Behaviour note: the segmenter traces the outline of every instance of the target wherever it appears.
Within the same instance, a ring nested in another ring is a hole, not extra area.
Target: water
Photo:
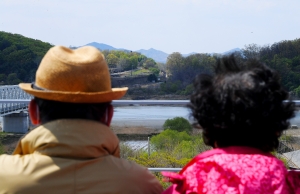
[[[183,117],[189,120],[190,113],[188,108],[184,107],[178,107],[156,106],[123,106],[119,107],[114,107],[114,114],[112,122],[112,125],[127,126],[141,126],[161,129],[164,123],[167,119],[171,119],[175,117]],[[135,150],[147,150],[148,146],[148,141],[139,140],[135,141],[121,141],[126,144]]]
[[[143,126],[150,126],[156,128],[161,128],[164,123],[167,119],[171,119],[175,117],[183,117],[189,120],[189,117],[190,113],[188,108],[186,107],[178,107],[156,106],[123,106],[121,107],[115,107],[114,115],[112,121],[112,125],[116,124],[117,125]]]
[[[135,141],[135,140],[133,141],[122,141],[119,143],[123,143],[127,145],[133,149],[134,150],[140,150],[140,149],[144,150],[148,149],[148,141],[140,140]]]
[[[188,119],[189,114],[188,109],[189,108],[183,107],[177,107],[157,106],[126,106],[122,107],[115,107],[114,118],[118,120],[126,120],[131,119],[135,120],[138,119],[159,120],[165,120],[171,118],[178,117],[183,117]]]
[[[295,117],[290,120],[290,124],[293,125],[298,125],[296,126],[300,127],[300,111],[296,111],[295,113]]]
[[[115,107],[114,118],[113,116],[112,124],[122,124],[126,125],[126,123],[130,123],[131,126],[152,126],[156,127],[160,126],[161,127],[167,119],[171,119],[175,117],[183,117],[191,121],[190,114],[190,110],[186,107],[177,107],[157,106],[126,106],[122,107]],[[291,125],[296,125],[300,128],[300,111],[296,111],[295,117],[290,120]]]

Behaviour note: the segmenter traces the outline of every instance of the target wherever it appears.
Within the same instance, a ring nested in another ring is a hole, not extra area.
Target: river
[[[141,126],[157,128],[161,128],[164,123],[167,119],[171,119],[175,117],[183,117],[189,120],[189,117],[190,113],[188,108],[186,107],[180,107],[154,106],[123,106],[119,107],[115,107],[114,115],[112,121],[112,125],[117,125],[122,126],[120,125]]]
[[[187,107],[165,106],[119,106],[114,108],[114,115],[112,120],[112,124],[119,125],[143,126],[147,127],[161,128],[165,121],[165,120],[174,118],[175,117],[183,117],[191,121],[189,118],[190,112]],[[290,121],[292,125],[296,125],[300,128],[300,111],[297,111],[294,118]],[[0,121],[2,124],[2,117],[0,117]]]
[[[171,119],[175,117],[183,117],[191,121],[189,117],[190,115],[190,110],[186,107],[178,107],[158,106],[125,106],[121,107],[115,107],[114,118],[113,116],[112,124],[122,125],[122,124],[126,125],[137,126],[145,126],[162,127],[166,119]],[[296,111],[295,117],[290,120],[291,125],[296,125],[300,128],[300,111]]]
[[[148,127],[161,128],[165,121],[165,120],[170,119],[176,117],[183,117],[189,120],[190,112],[188,108],[184,107],[178,107],[156,106],[125,106],[121,107],[115,107],[114,118],[113,116],[112,124],[119,125],[143,126]],[[125,143],[134,149],[142,149],[146,150],[148,145],[148,141],[126,141]],[[297,111],[294,118],[290,120],[291,125],[296,125],[300,128],[300,111]]]

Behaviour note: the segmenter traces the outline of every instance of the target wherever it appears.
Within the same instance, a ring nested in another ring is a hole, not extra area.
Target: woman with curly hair
[[[168,178],[174,184],[164,192],[167,193],[246,193],[253,194],[294,193],[299,186],[300,180],[297,173],[287,170],[282,162],[270,153],[278,148],[279,138],[284,130],[288,128],[290,119],[294,116],[295,106],[293,102],[287,101],[288,94],[279,83],[280,78],[276,72],[255,59],[238,64],[235,59],[234,55],[219,58],[215,67],[215,75],[199,74],[194,81],[194,92],[191,96],[189,107],[196,122],[202,127],[204,142],[214,148],[197,156],[182,169],[179,174],[167,172],[163,172],[163,175]]]

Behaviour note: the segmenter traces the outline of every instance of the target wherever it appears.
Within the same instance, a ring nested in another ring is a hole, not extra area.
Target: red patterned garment
[[[185,166],[179,174],[167,172],[161,173],[166,177],[170,179],[168,180],[174,184],[164,192],[164,194],[171,193],[185,193],[189,194],[196,193],[223,194],[221,193],[234,194],[281,194],[300,193],[300,180],[298,172],[287,171],[282,161],[281,161],[269,153],[265,153],[255,148],[231,146],[231,147],[214,149],[203,153],[195,157],[190,163]]]

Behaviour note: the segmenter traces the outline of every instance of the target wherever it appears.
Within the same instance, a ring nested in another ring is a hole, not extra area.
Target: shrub
[[[187,131],[185,132],[190,133],[192,131],[192,127],[188,120],[182,117],[176,117],[172,119],[167,119],[164,124],[163,127],[164,130],[169,129],[175,130],[180,132],[183,131]]]
[[[185,131],[181,132],[180,132],[173,130],[168,129],[164,131],[157,135],[152,137],[150,141],[152,146],[154,150],[160,150],[165,149],[163,150],[169,151],[173,150],[176,145],[185,140],[187,141],[191,140],[191,136],[186,133]]]
[[[152,81],[157,82],[157,76],[154,74],[150,74],[147,78],[147,80],[150,82],[154,82]]]

